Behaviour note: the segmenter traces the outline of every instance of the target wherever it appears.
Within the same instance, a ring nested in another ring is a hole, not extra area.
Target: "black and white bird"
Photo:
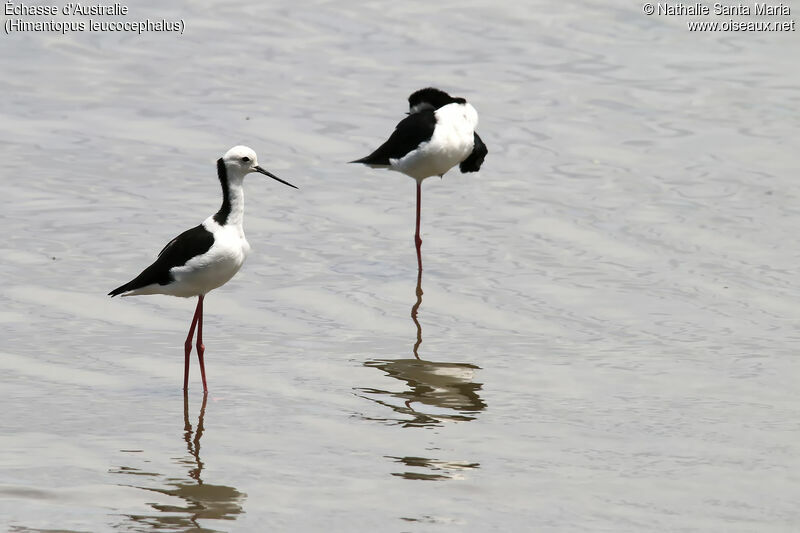
[[[422,270],[420,245],[421,184],[424,179],[433,176],[441,176],[458,164],[462,173],[478,172],[489,150],[475,131],[478,123],[478,115],[474,107],[461,97],[453,97],[441,90],[430,87],[416,91],[408,97],[409,111],[408,116],[398,123],[389,139],[368,156],[350,162],[364,164],[373,168],[383,168],[401,172],[416,180],[416,227],[415,238],[419,269]]]
[[[298,188],[259,166],[256,153],[246,146],[234,146],[217,161],[218,177],[222,187],[222,204],[219,210],[199,225],[184,232],[170,241],[161,251],[154,262],[133,279],[108,293],[112,297],[119,295],[125,296],[163,294],[184,297],[198,297],[197,305],[185,344],[184,391],[188,386],[189,363],[194,330],[197,325],[197,349],[204,391],[207,387],[204,365],[204,346],[202,341],[203,301],[206,294],[228,282],[241,268],[250,249],[243,230],[244,201],[243,180],[247,174],[255,172],[263,174],[291,187]]]

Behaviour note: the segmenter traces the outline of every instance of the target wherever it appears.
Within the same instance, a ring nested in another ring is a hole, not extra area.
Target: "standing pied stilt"
[[[487,148],[475,131],[478,121],[477,111],[464,98],[454,97],[436,88],[423,88],[409,96],[409,116],[399,122],[387,141],[366,157],[350,162],[364,164],[373,168],[385,168],[403,173],[416,180],[416,223],[415,240],[419,270],[422,271],[420,226],[421,210],[421,184],[424,179],[433,176],[442,176],[455,165],[459,165],[462,173],[478,172],[488,152]]]
[[[163,294],[184,297],[199,297],[185,345],[184,390],[188,388],[189,365],[193,334],[197,325],[197,349],[204,391],[207,387],[204,365],[204,346],[202,342],[203,300],[208,292],[225,284],[236,274],[243,264],[250,249],[243,230],[244,197],[243,180],[248,173],[258,172],[294,188],[298,188],[258,166],[256,153],[246,146],[235,146],[217,161],[218,176],[221,183],[223,199],[220,209],[201,224],[184,232],[169,242],[160,252],[155,262],[148,267],[132,280],[108,293],[112,297],[118,295],[127,296],[157,294]]]

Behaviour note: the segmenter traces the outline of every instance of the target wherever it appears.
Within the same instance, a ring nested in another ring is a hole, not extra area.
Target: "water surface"
[[[185,35],[31,33],[2,36],[0,95],[3,221],[0,303],[0,523],[12,531],[795,531],[798,527],[798,300],[796,234],[799,220],[796,147],[800,124],[796,33],[689,33],[682,18],[645,17],[637,4],[535,2],[504,6],[484,2],[267,4],[243,8],[205,1],[162,4],[148,1],[130,5],[131,17],[184,18]],[[300,187],[299,192],[254,176],[247,179],[246,231],[254,252],[237,278],[207,298],[204,334],[210,394],[203,399],[195,363],[187,397],[181,392],[182,345],[195,303],[168,297],[109,299],[104,294],[144,268],[167,240],[214,212],[220,199],[213,161],[237,142],[256,148],[263,166]],[[418,280],[413,242],[414,182],[400,175],[343,164],[372,150],[404,114],[407,94],[429,84],[469,98],[482,115],[479,131],[491,151],[481,173],[427,180],[423,187],[423,276]]]

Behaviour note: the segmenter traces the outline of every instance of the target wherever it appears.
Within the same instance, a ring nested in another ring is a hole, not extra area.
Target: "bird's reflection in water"
[[[431,459],[420,457],[404,457],[386,456],[387,458],[411,468],[423,468],[429,470],[434,473],[414,471],[410,471],[394,473],[391,475],[412,480],[426,480],[431,481],[449,479],[463,479],[462,471],[478,468],[480,464],[463,461],[446,461]]]
[[[408,427],[441,425],[446,420],[465,421],[473,420],[479,411],[485,409],[486,405],[478,395],[482,384],[473,382],[475,371],[481,368],[469,363],[437,362],[423,360],[419,355],[419,350],[422,343],[422,326],[417,316],[422,302],[422,272],[419,270],[416,289],[416,301],[411,310],[411,316],[416,328],[416,338],[412,351],[415,358],[370,360],[363,365],[384,371],[389,376],[405,383],[408,387],[402,391],[392,391],[374,388],[362,388],[358,389],[362,396],[387,407],[403,416],[399,419],[379,419],[392,423],[398,423]]]
[[[421,268],[418,272],[416,291],[416,301],[411,310],[411,316],[416,328],[417,335],[416,337],[416,341],[413,347],[413,353],[416,359],[420,360],[419,353],[419,348],[422,342],[422,329],[421,324],[418,319],[418,312],[422,302],[423,291],[422,288],[422,271]],[[421,266],[421,259],[420,250],[418,246],[417,250]]]
[[[406,427],[420,427],[441,425],[445,421],[471,421],[486,405],[478,394],[482,385],[472,381],[475,370],[480,367],[466,363],[433,362],[416,359],[396,359],[366,361],[363,365],[384,371],[387,375],[406,383],[408,389],[400,391],[393,391],[374,388],[360,388],[359,391],[363,397],[390,408],[402,417],[398,419],[378,419],[392,423],[399,423]]]
[[[426,361],[420,357],[419,352],[422,341],[422,328],[418,315],[422,300],[422,271],[418,270],[416,300],[411,310],[411,317],[416,329],[416,338],[412,348],[413,358],[372,360],[364,362],[364,366],[379,369],[387,375],[404,383],[403,391],[393,391],[375,388],[359,388],[358,392],[360,396],[390,409],[398,416],[390,417],[364,417],[369,419],[409,428],[439,426],[449,421],[471,421],[487,406],[479,396],[482,384],[474,382],[475,371],[481,368],[469,363],[440,362]],[[434,481],[463,478],[466,471],[480,467],[478,462],[407,456],[402,457],[387,455],[385,457],[410,469],[391,475],[410,480]],[[418,246],[418,256],[421,265],[420,251]]]
[[[234,520],[242,511],[242,505],[245,495],[232,487],[205,483],[202,478],[204,464],[200,456],[200,443],[204,430],[204,418],[208,395],[204,394],[197,424],[195,431],[189,419],[188,396],[184,390],[183,416],[184,420],[183,437],[187,447],[188,455],[173,459],[176,463],[187,469],[187,476],[179,477],[168,477],[141,469],[124,466],[110,471],[114,473],[140,476],[139,481],[146,479],[159,482],[157,486],[128,485],[136,488],[183,500],[177,504],[147,503],[160,514],[146,515],[126,515],[135,525],[125,524],[123,529],[138,531],[182,531],[186,530],[210,532],[218,530],[201,527],[199,520]]]

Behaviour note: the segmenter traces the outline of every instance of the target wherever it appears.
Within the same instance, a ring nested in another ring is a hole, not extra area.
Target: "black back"
[[[174,267],[184,265],[192,258],[208,251],[214,243],[214,236],[201,224],[184,232],[169,242],[161,251],[156,261],[139,274],[136,278],[108,293],[112,297],[122,293],[144,287],[152,284],[167,285],[175,280],[169,271]]]
[[[351,161],[351,163],[361,163],[369,165],[390,165],[390,159],[399,159],[416,149],[421,144],[430,140],[433,134],[436,124],[434,110],[427,109],[408,116],[398,123],[394,131],[387,141],[378,148],[371,154],[359,160]]]
[[[460,163],[459,167],[462,173],[478,172],[485,158],[488,153],[488,149],[475,131],[474,136],[474,145],[473,150],[467,158]]]

